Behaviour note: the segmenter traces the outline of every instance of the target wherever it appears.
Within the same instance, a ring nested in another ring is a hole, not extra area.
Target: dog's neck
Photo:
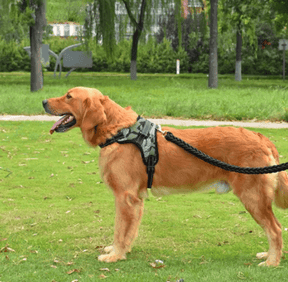
[[[115,102],[108,98],[108,99],[105,100],[103,104],[104,106],[106,118],[107,119],[103,126],[107,127],[111,127],[111,131],[114,126],[119,127],[117,126],[121,127],[118,131],[124,127],[128,127],[132,125],[136,122],[138,116],[131,108],[131,107],[124,108],[119,105]]]
[[[93,129],[89,132],[86,133],[86,139],[89,144],[94,147],[98,146],[98,145],[107,142],[105,141],[118,133],[122,128],[126,128],[132,126],[136,122],[138,117],[137,113],[132,110],[131,107],[124,108],[119,105],[107,97],[107,98],[103,103],[105,111],[106,119],[105,121],[95,126],[95,129]]]

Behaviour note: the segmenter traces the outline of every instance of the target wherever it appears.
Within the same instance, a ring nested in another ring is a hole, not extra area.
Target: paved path
[[[244,127],[259,128],[270,128],[274,129],[281,128],[288,128],[288,123],[284,122],[267,122],[247,121],[243,122],[239,121],[221,121],[199,120],[193,120],[195,119],[185,120],[176,119],[170,118],[172,119],[148,119],[157,124],[166,125],[189,126],[212,126],[227,125]],[[0,115],[0,121],[56,121],[60,118],[55,116],[41,115],[32,116],[14,115],[13,116],[7,115]]]

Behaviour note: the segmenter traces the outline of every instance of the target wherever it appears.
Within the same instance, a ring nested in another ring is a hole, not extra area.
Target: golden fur
[[[159,161],[155,168],[152,191],[153,194],[158,195],[196,191],[220,181],[228,184],[233,193],[237,196],[254,219],[264,230],[267,236],[269,244],[269,252],[256,254],[258,258],[267,259],[259,265],[270,265],[277,266],[280,262],[283,247],[280,224],[275,217],[272,210],[272,201],[280,208],[288,208],[288,180],[286,172],[262,175],[248,175],[228,172],[208,164],[189,154],[179,147],[165,139],[161,133],[157,132],[159,156]],[[147,173],[138,148],[132,144],[121,144],[115,143],[100,150],[99,164],[103,180],[113,191],[115,198],[116,211],[114,241],[113,245],[105,248],[106,254],[98,256],[100,261],[111,262],[126,258],[126,253],[131,251],[131,245],[136,237],[143,212],[144,200],[147,196]],[[80,127],[83,137],[88,144],[95,147],[104,142],[123,128],[133,125],[136,121],[138,115],[129,107],[123,108],[95,89],[80,87],[71,89],[62,97],[48,99],[47,104],[50,113],[57,115],[69,113],[75,117],[77,122],[71,128]],[[279,155],[273,143],[263,135],[242,128],[224,127],[219,127],[200,129],[189,129],[181,130],[167,127],[162,130],[169,130],[176,136],[189,143],[210,156],[230,164],[245,167],[261,167],[279,164]]]

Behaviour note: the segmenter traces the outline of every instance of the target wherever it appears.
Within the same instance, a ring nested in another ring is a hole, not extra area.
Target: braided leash
[[[219,160],[213,158],[200,151],[194,147],[187,143],[181,139],[176,137],[170,132],[165,132],[161,131],[163,134],[166,140],[172,142],[182,148],[189,153],[192,154],[198,158],[208,163],[221,168],[227,171],[230,171],[245,174],[261,174],[274,173],[288,169],[288,162],[283,164],[265,167],[257,167],[253,168],[247,167],[240,167],[228,164]]]

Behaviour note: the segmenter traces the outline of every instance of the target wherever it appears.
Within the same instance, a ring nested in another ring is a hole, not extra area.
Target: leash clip
[[[165,135],[169,132],[165,130],[166,131],[162,131],[161,125],[157,125],[157,129],[161,134],[162,132],[162,136],[165,137]]]

